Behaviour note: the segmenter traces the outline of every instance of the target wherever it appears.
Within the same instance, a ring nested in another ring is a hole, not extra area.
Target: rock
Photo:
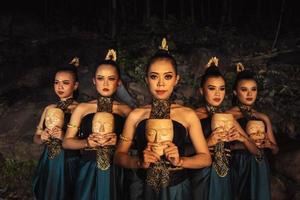
[[[183,94],[184,98],[188,99],[194,95],[194,88],[193,90],[192,86],[186,85],[182,85],[179,90],[182,94]]]
[[[282,179],[276,176],[271,176],[271,194],[272,200],[288,200],[287,191],[286,185]]]
[[[300,183],[300,169],[299,165],[300,161],[300,149],[297,149],[290,152],[284,152],[279,154],[276,158],[275,164],[275,168],[278,172],[295,181],[295,182]]]

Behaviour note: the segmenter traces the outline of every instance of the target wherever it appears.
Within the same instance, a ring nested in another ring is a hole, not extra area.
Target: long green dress
[[[235,199],[240,200],[267,200],[271,199],[270,194],[269,166],[267,158],[265,155],[264,150],[262,150],[263,156],[262,160],[259,161],[254,155],[250,154],[248,150],[243,149],[233,151],[232,156],[232,164],[233,168],[232,179]],[[243,129],[246,130],[246,126],[249,120],[244,117],[237,120]]]
[[[123,190],[124,186],[123,184],[124,176],[123,168],[118,166],[113,163],[113,159],[111,159],[110,167],[106,170],[99,169],[97,166],[96,157],[96,150],[83,150],[80,165],[79,175],[76,184],[75,191],[75,195],[74,199],[83,200],[122,200],[124,192]],[[95,113],[92,113],[85,116],[82,120],[80,130],[80,138],[83,139],[87,138],[92,132],[92,121]],[[124,118],[117,114],[113,113],[115,124],[115,133],[119,136],[122,131],[124,123]]]
[[[194,170],[190,170],[190,175],[192,196],[194,200],[215,200],[220,199],[225,200],[229,200],[233,199],[232,195],[230,174],[231,172],[231,168],[229,165],[229,170],[226,176],[220,177],[217,173],[214,167],[211,166],[206,168]],[[211,133],[211,116],[200,120],[203,131],[205,138],[209,137]]]
[[[49,150],[47,145],[45,145],[44,150],[40,158],[33,180],[33,189],[34,197],[39,200],[57,200],[68,199],[68,193],[66,193],[66,189],[67,189],[66,185],[72,184],[72,182],[66,181],[67,177],[66,175],[65,162],[66,157],[65,154],[66,153],[62,148],[60,153],[51,160],[48,155],[49,154]],[[63,131],[66,131],[67,124],[69,121],[71,114],[66,112],[65,116],[65,120],[64,124]],[[76,163],[71,163],[70,167],[76,168]],[[77,176],[71,172],[69,173],[73,176]],[[69,189],[72,190],[72,188]]]
[[[129,200],[173,200],[191,199],[191,190],[188,178],[187,177],[187,171],[184,169],[174,171],[170,171],[170,180],[168,186],[162,187],[157,191],[150,186],[146,182],[146,176],[147,170],[143,169],[139,169],[132,173],[136,176],[132,179],[135,181],[130,182],[129,191]],[[187,133],[185,127],[177,121],[172,120],[174,133],[173,143],[178,147],[180,155],[184,155],[184,150],[185,140]],[[142,153],[146,146],[147,142],[145,135],[145,127],[147,119],[141,121],[138,125],[136,129],[135,139],[139,155],[142,156]]]

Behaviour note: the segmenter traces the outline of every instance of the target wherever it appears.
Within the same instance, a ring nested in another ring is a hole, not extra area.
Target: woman
[[[189,108],[176,104],[171,103],[169,99],[173,91],[179,80],[179,76],[177,73],[177,65],[175,60],[168,52],[166,48],[167,46],[164,39],[162,49],[155,54],[148,62],[146,72],[146,81],[153,98],[152,104],[133,110],[127,118],[115,155],[115,162],[126,168],[132,168],[137,169],[137,174],[138,180],[135,181],[130,193],[130,199],[182,199],[190,197],[190,190],[185,168],[202,168],[210,165],[211,161],[207,145],[203,136],[201,126],[194,111]],[[158,123],[154,128],[154,135],[149,135],[150,131],[146,128],[153,119],[165,120],[171,123],[171,128],[159,127],[162,124]],[[184,157],[184,148],[186,135],[190,137],[196,152],[194,156],[188,157]],[[128,153],[133,141],[135,141],[139,156],[128,155]],[[173,139],[167,140],[160,140],[163,133],[165,138],[169,138],[170,134],[174,134]],[[165,130],[174,130],[170,132]]]
[[[63,66],[55,72],[54,90],[59,100],[56,104],[52,104],[46,107],[43,112],[34,137],[34,142],[37,144],[44,144],[45,146],[43,153],[41,156],[33,183],[33,190],[35,198],[39,200],[46,199],[68,199],[72,197],[67,195],[74,193],[74,179],[77,175],[78,158],[79,152],[63,150],[61,147],[62,140],[64,136],[71,114],[78,104],[75,100],[77,89],[79,84],[78,81],[77,70],[75,66],[79,65],[79,58],[74,58],[71,64]]]
[[[264,139],[255,141],[256,145],[260,149],[261,153],[260,157],[254,156],[248,153],[243,144],[237,143],[233,144],[232,147],[234,149],[232,162],[233,168],[232,178],[233,182],[235,198],[238,199],[247,199],[264,200],[271,199],[270,191],[269,168],[267,159],[264,154],[264,149],[270,149],[274,155],[278,152],[278,147],[272,131],[272,126],[270,120],[266,114],[257,111],[253,108],[257,97],[258,88],[254,73],[248,70],[244,70],[244,67],[239,63],[237,67],[239,72],[235,81],[233,89],[234,97],[233,101],[234,107],[228,111],[233,114],[243,129],[246,130],[247,123],[251,120],[257,120],[262,121],[264,125],[263,130],[265,133]]]
[[[225,81],[222,74],[217,67],[218,63],[218,59],[214,56],[209,62],[201,80],[200,91],[204,98],[205,105],[195,110],[203,128],[205,137],[212,154],[213,159],[213,163],[211,167],[199,170],[192,171],[191,176],[191,180],[193,195],[193,199],[210,199],[212,200],[217,199],[228,200],[233,199],[231,188],[230,176],[231,171],[230,160],[230,153],[229,142],[238,141],[245,145],[248,150],[257,155],[257,150],[254,143],[247,136],[235,120],[231,119],[232,115],[225,115],[224,123],[223,127],[212,129],[212,120],[215,114],[224,112],[221,106],[225,96]],[[231,125],[226,128],[226,123]]]
[[[111,199],[122,199],[123,179],[123,170],[112,162],[112,154],[119,135],[121,133],[125,119],[131,110],[128,106],[114,100],[113,96],[116,91],[121,79],[118,66],[116,62],[116,54],[114,50],[109,50],[106,59],[98,64],[95,71],[93,81],[99,96],[98,99],[85,103],[79,104],[72,115],[63,144],[64,148],[71,149],[81,149],[82,155],[80,170],[76,185],[75,195],[74,199],[97,199],[102,200]],[[76,136],[79,130],[79,137]]]

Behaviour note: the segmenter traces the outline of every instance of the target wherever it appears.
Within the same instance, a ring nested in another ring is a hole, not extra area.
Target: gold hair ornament
[[[209,61],[206,66],[207,68],[211,66],[213,63],[217,68],[219,60],[217,57],[212,57]]]
[[[78,57],[74,57],[69,63],[70,64],[76,66],[74,67],[79,67],[80,63],[80,59]]]
[[[117,55],[115,50],[113,49],[109,49],[107,54],[105,60],[109,60],[116,61],[117,59]]]
[[[168,47],[166,38],[163,38],[161,45],[159,48],[159,49],[163,50],[168,51]]]
[[[237,73],[239,73],[245,70],[245,68],[241,62],[240,62],[236,64],[236,69]]]

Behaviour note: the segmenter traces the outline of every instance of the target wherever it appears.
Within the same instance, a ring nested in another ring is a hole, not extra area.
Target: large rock
[[[299,165],[300,161],[300,149],[296,149],[290,152],[284,152],[279,154],[276,158],[275,165],[275,169],[282,174],[289,178],[298,183],[300,183],[300,169]]]
[[[271,194],[272,200],[287,200],[289,199],[287,193],[287,187],[285,182],[280,177],[276,176],[271,176]]]

